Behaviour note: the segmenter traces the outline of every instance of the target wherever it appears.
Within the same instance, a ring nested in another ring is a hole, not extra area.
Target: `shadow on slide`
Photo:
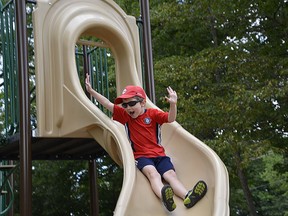
[[[135,167],[132,151],[126,136],[123,126],[112,120],[99,110],[86,96],[80,84],[77,72],[74,52],[76,41],[83,35],[94,36],[103,40],[110,48],[115,59],[117,94],[128,84],[141,85],[141,69],[138,28],[134,17],[126,15],[120,7],[110,0],[37,0],[37,6],[33,14],[36,62],[37,111],[38,131],[38,136],[61,137],[93,137],[107,152],[115,162],[123,166],[124,176],[122,188],[114,213],[118,216],[176,215],[181,216],[189,215],[208,216],[229,216],[229,184],[226,168],[218,156],[206,145],[185,130],[176,122],[164,125],[162,129],[163,143],[167,153],[172,159],[179,177],[187,188],[191,188],[200,179],[206,180],[208,187],[208,191],[205,197],[195,206],[187,211],[181,200],[176,198],[177,209],[171,213],[166,211],[159,200],[153,193],[147,180]],[[148,99],[147,103],[148,107],[157,107]]]

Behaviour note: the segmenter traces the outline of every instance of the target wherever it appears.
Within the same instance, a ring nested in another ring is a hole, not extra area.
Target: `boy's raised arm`
[[[94,90],[91,86],[90,82],[90,78],[88,74],[86,74],[85,84],[87,92],[89,92],[91,96],[95,98],[98,102],[111,112],[113,112],[114,106],[114,104],[113,103],[108,100],[110,99],[108,99],[99,93]]]
[[[177,93],[169,86],[167,89],[169,96],[170,97],[165,97],[166,99],[170,104],[170,106],[168,118],[168,122],[172,122],[176,120],[177,112]]]

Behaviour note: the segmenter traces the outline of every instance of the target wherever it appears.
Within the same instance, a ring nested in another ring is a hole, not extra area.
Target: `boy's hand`
[[[177,104],[177,93],[169,86],[167,89],[167,91],[169,95],[169,97],[165,96],[166,100],[171,104]]]
[[[88,73],[86,73],[85,85],[86,87],[87,92],[89,92],[89,94],[92,89],[90,81],[90,77]]]

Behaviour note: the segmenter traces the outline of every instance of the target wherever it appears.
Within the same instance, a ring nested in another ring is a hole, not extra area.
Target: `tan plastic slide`
[[[188,215],[201,216],[229,216],[229,185],[227,172],[225,166],[213,150],[182,128],[178,123],[166,124],[162,128],[163,143],[167,153],[172,159],[180,179],[188,189],[192,188],[197,181],[201,179],[207,181],[208,191],[205,197],[191,209],[186,209],[180,199],[175,198],[177,206],[176,210],[170,213],[163,206],[160,200],[154,195],[146,178],[136,169],[131,148],[122,125],[112,120],[97,108],[86,96],[81,86],[77,73],[74,48],[77,41],[82,35],[89,35],[101,38],[111,50],[115,59],[117,92],[118,96],[127,84],[142,85],[138,29],[134,17],[126,15],[122,9],[114,2],[110,0],[37,0],[37,6],[33,14],[36,60],[37,113],[38,129],[38,136],[53,137],[93,137],[124,170],[124,176],[122,188],[114,213],[117,216],[158,216],[171,215],[184,216]],[[148,100],[147,107],[157,107]]]

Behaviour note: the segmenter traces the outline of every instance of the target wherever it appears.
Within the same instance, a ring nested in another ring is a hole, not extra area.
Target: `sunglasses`
[[[138,102],[142,102],[142,100],[138,100],[134,101],[131,101],[126,103],[122,103],[122,107],[125,108],[127,108],[129,104],[130,108],[131,107],[135,106]]]

